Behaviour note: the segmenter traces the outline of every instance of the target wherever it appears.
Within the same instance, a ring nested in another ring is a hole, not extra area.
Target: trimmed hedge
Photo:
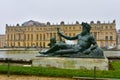
[[[71,77],[75,76],[79,77],[77,76],[82,77],[93,77],[94,75],[94,71],[92,70],[80,70],[76,69],[78,70],[66,69],[51,68],[37,67],[28,67],[18,66],[14,66],[10,65],[10,75],[15,75],[13,74],[18,75],[28,75],[43,76],[58,77]],[[103,78],[120,78],[120,61],[116,61],[118,62],[111,62],[112,67],[113,65],[114,70],[104,71],[98,71],[97,69],[96,73],[96,77]],[[6,65],[0,65],[0,74],[7,74],[8,70],[8,66]]]

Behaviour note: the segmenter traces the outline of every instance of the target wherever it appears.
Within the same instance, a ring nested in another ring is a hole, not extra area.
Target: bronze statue
[[[54,45],[55,47],[56,42],[56,38],[55,37],[51,37],[53,38],[50,38],[50,43],[48,45],[51,49]]]
[[[61,36],[62,37],[68,40],[78,40],[77,44],[73,45],[66,44],[66,43],[62,41],[59,42],[54,44],[55,45],[51,47],[48,51],[44,52],[41,53],[41,54],[49,56],[53,56],[68,57],[101,57],[105,56],[103,54],[103,50],[99,48],[95,39],[90,31],[91,30],[91,26],[87,23],[83,23],[81,24],[82,26],[82,32],[78,34],[75,36],[71,37],[63,35],[60,31],[58,27],[57,30],[57,32],[60,38],[60,40],[61,40]]]

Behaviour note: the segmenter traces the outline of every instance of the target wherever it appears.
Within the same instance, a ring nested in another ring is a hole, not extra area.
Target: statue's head
[[[82,22],[81,26],[82,24],[82,31],[85,32],[83,31],[87,32],[86,31],[90,32],[91,28],[91,26],[87,23]]]
[[[50,40],[50,42],[55,43],[56,43],[56,38],[55,37],[51,37]]]

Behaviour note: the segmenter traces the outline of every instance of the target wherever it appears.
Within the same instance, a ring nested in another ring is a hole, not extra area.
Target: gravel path
[[[75,79],[67,78],[60,78],[56,77],[58,78],[52,77],[44,77],[34,76],[30,76],[16,75],[12,75],[9,77],[6,75],[0,75],[0,80],[73,80]]]

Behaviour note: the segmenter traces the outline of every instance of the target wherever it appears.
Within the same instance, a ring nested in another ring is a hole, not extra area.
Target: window
[[[75,29],[74,25],[73,28],[74,29]]]
[[[31,34],[31,40],[33,40],[33,34]]]
[[[111,35],[114,35],[112,34],[114,33],[110,32]]]
[[[40,40],[42,40],[42,34],[40,34]]]
[[[101,29],[103,29],[103,26],[101,26]]]
[[[39,28],[36,28],[36,30],[39,30]]]
[[[108,36],[105,36],[105,40],[108,40]]]
[[[43,36],[43,40],[45,40],[45,33]],[[52,36],[51,35],[51,37],[52,37]]]
[[[109,32],[106,32],[106,36],[108,33]]]
[[[112,29],[112,26],[110,26],[110,29]]]
[[[75,33],[73,33],[73,36],[75,36]]]
[[[67,27],[64,28],[67,29]]]
[[[114,37],[110,36],[110,40],[113,40],[113,38]]]
[[[71,36],[71,33],[69,33],[69,36]]]
[[[27,40],[31,39],[30,38],[28,33],[28,39]]]
[[[26,34],[24,34],[24,40],[26,40]]]
[[[108,29],[108,26],[104,27],[107,29]]]
[[[36,40],[38,41],[38,33],[36,36]]]

